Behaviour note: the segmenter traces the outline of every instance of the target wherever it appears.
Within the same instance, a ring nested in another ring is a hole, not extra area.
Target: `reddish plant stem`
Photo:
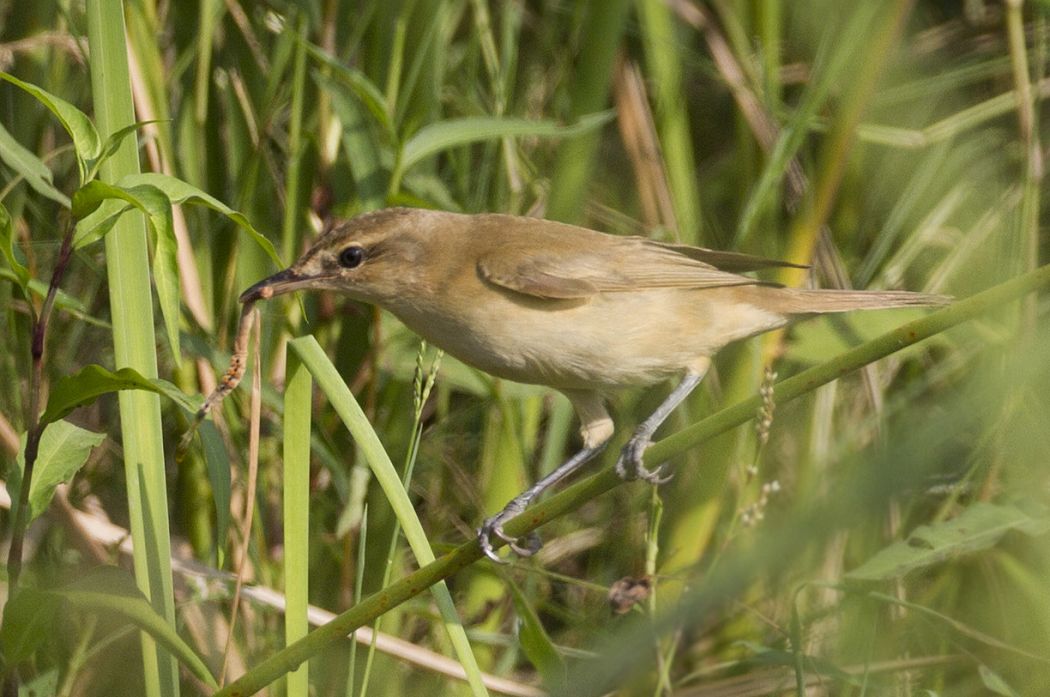
[[[28,425],[24,461],[24,469],[18,494],[18,503],[14,520],[8,558],[9,589],[12,595],[16,590],[22,566],[22,559],[25,531],[28,518],[28,504],[35,463],[38,455],[40,440],[46,424],[40,424],[40,405],[44,402],[43,388],[43,362],[47,331],[58,289],[63,279],[72,255],[74,226],[68,223],[46,297],[34,322],[31,348],[32,370],[30,376]]]

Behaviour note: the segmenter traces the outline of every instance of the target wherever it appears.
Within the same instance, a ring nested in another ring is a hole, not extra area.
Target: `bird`
[[[249,287],[239,298],[243,304],[298,290],[328,290],[386,309],[422,338],[465,363],[499,378],[553,388],[568,397],[580,422],[581,449],[482,523],[476,536],[484,555],[499,562],[492,539],[504,540],[518,555],[527,556],[538,549],[538,539],[518,540],[505,533],[502,527],[545,491],[593,460],[611,440],[615,429],[604,400],[615,390],[678,380],[668,396],[636,428],[617,459],[615,470],[625,480],[641,479],[656,484],[666,481],[662,466],[649,470],[642,461],[657,429],[703,380],[715,355],[724,345],[782,327],[803,316],[859,310],[942,305],[951,301],[947,296],[901,291],[794,289],[743,275],[754,270],[799,265],[745,254],[612,234],[550,220],[493,213],[466,214],[420,208],[397,207],[378,210],[332,223],[291,266]]]

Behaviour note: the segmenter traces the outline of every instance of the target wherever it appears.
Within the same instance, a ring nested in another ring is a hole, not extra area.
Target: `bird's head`
[[[365,214],[332,226],[290,267],[259,282],[244,291],[239,298],[242,303],[255,301],[298,290],[333,290],[363,301],[382,304],[392,302],[407,293],[426,292],[426,268],[430,255],[441,246],[441,229],[447,227],[446,214],[422,209],[392,208]]]

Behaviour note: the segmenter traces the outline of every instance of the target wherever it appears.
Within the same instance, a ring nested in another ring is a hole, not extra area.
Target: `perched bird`
[[[482,550],[493,559],[492,535],[504,540],[520,555],[535,551],[506,536],[502,527],[541,493],[598,455],[615,430],[602,398],[608,391],[627,386],[648,385],[669,378],[681,379],[664,402],[639,425],[621,453],[615,468],[622,478],[662,482],[661,470],[643,467],[643,454],[657,428],[699,383],[711,364],[711,356],[728,343],[781,327],[797,316],[855,310],[945,304],[944,296],[896,291],[795,290],[743,276],[740,272],[791,264],[740,254],[613,235],[541,219],[492,214],[465,215],[424,209],[394,208],[365,214],[332,226],[291,267],[255,284],[240,296],[245,303],[296,290],[332,290],[387,309],[420,336],[466,363],[500,378],[552,387],[566,394],[581,422],[582,449],[480,526],[478,537]]]

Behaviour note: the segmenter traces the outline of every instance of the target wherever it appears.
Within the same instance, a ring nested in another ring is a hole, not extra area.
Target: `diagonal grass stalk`
[[[1026,296],[1050,287],[1050,265],[1045,265],[868,341],[824,363],[776,383],[774,397],[778,405],[793,400],[864,366]],[[216,697],[250,694],[273,682],[311,656],[387,611],[451,577],[483,557],[476,541],[471,540],[391,585],[371,595],[297,643],[271,656],[238,680],[216,693]],[[705,418],[689,427],[654,444],[646,453],[646,466],[653,466],[676,456],[752,419],[762,403],[762,397],[757,395]],[[520,537],[624,483],[612,470],[608,469],[573,485],[530,509],[507,524],[505,530],[509,536]],[[311,337],[296,340],[296,350],[325,357]]]
[[[418,517],[397,473],[379,439],[354,397],[314,337],[306,336],[289,341],[289,349],[295,353],[314,377],[363,452],[376,479],[387,498],[405,534],[406,540],[421,566],[432,564],[435,558]],[[434,598],[459,659],[466,671],[472,692],[476,695],[487,695],[480,671],[447,587],[443,583],[433,587]],[[237,683],[232,683],[227,689],[234,690]]]

